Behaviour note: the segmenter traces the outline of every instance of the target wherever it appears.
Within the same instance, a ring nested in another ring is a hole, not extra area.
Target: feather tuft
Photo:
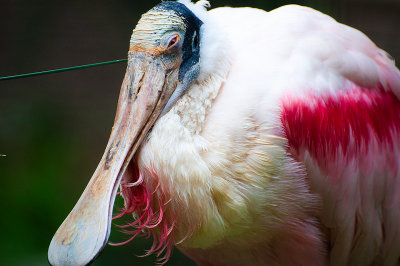
[[[121,193],[125,202],[125,208],[117,215],[112,219],[117,219],[127,214],[132,214],[136,218],[133,222],[123,225],[117,225],[120,229],[131,228],[133,229],[121,231],[131,236],[129,239],[120,243],[109,243],[110,245],[117,246],[123,245],[128,243],[138,236],[153,237],[153,243],[143,256],[154,254],[158,257],[158,264],[162,265],[167,262],[171,254],[173,243],[172,233],[174,226],[169,223],[165,216],[165,206],[168,202],[164,197],[160,196],[160,191],[159,184],[156,184],[156,189],[150,189],[143,181],[143,175],[139,170],[135,163],[131,162],[125,174],[121,183]],[[157,176],[153,173],[155,180],[158,180]],[[152,196],[157,192],[157,197]]]

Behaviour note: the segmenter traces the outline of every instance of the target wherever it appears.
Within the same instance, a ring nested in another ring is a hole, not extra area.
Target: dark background
[[[8,155],[0,158],[0,265],[46,265],[48,245],[54,233],[76,202],[92,174],[104,150],[112,125],[120,86],[125,70],[125,63],[101,67],[9,81],[0,81],[0,154]],[[0,4],[0,76],[10,75],[125,58],[131,33],[141,15],[160,1],[129,0],[109,1],[2,0]],[[331,15],[340,21],[360,29],[395,58],[400,58],[400,38],[398,32],[400,25],[400,0],[305,0],[281,1],[275,0],[243,1],[225,1],[213,0],[212,6],[251,6],[269,10],[288,3],[296,3],[313,7]],[[133,264],[154,265],[155,257],[138,258],[151,243],[137,239],[122,247],[108,247],[93,265],[129,265]],[[191,265],[190,261],[176,250],[167,265]],[[128,238],[113,228],[110,241],[117,242]]]

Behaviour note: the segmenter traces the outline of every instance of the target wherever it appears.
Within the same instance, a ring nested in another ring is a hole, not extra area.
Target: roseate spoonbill
[[[133,213],[132,238],[140,234],[153,235],[154,243],[150,250],[167,259],[174,244],[200,265],[369,265],[373,264],[394,265],[399,264],[400,248],[400,73],[388,56],[362,33],[310,8],[288,5],[269,12],[248,8],[219,8],[206,12],[207,0],[194,4],[186,0],[161,3],[143,15],[133,32],[130,42],[127,71],[121,89],[115,121],[106,150],[93,176],[78,202],[56,233],[49,247],[49,261],[55,265],[81,265],[89,263],[101,252],[108,240],[114,199],[120,186],[125,202],[125,214]]]

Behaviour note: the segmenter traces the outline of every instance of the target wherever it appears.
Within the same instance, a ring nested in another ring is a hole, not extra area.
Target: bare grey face
[[[183,95],[191,83],[198,75],[200,71],[200,29],[203,22],[199,19],[184,5],[178,2],[163,2],[158,5],[142,16],[133,33],[130,43],[131,47],[138,47],[150,51],[157,52],[160,47],[174,46],[175,50],[181,55],[181,63],[179,67],[179,73],[178,78],[179,82],[177,87],[164,109],[163,113],[168,111],[181,95]],[[170,60],[177,60],[171,57]]]

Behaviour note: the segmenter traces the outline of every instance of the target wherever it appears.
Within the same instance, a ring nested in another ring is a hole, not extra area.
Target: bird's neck
[[[200,82],[195,82],[188,91],[177,103],[170,111],[171,112],[167,115],[179,117],[179,126],[187,130],[193,135],[197,135],[201,133],[209,111],[211,109],[212,105],[218,94],[225,77],[221,76],[209,76],[209,77]]]
[[[146,220],[159,220],[154,230],[155,243],[158,241],[170,251],[173,244],[192,238],[198,230],[212,215],[206,212],[211,208],[206,201],[210,198],[207,191],[210,172],[202,157],[208,145],[206,140],[200,135],[206,121],[208,113],[212,107],[213,102],[217,96],[225,77],[221,76],[211,76],[200,82],[195,82],[187,92],[176,103],[169,111],[157,121],[147,139],[140,149],[137,155],[138,172],[137,176],[142,176],[141,186],[143,191],[147,191],[149,206],[152,206],[147,212],[137,213],[138,217],[151,217]],[[136,202],[137,196],[135,191],[131,193],[125,193],[127,202]],[[158,217],[149,214],[164,213]],[[128,189],[130,191],[137,190],[136,186]],[[126,182],[134,183],[132,182],[128,178]],[[129,200],[129,195],[133,195]],[[202,200],[201,195],[205,196]]]
[[[138,168],[143,177],[144,185],[148,191],[157,191],[152,197],[151,202],[156,202],[155,206],[164,206],[164,216],[163,221],[172,232],[168,238],[173,238],[175,243],[192,237],[203,224],[208,223],[213,216],[209,211],[213,209],[213,202],[207,202],[212,198],[209,194],[210,170],[204,160],[203,156],[208,147],[207,141],[201,134],[214,101],[217,97],[226,77],[227,70],[225,75],[211,75],[193,83],[186,93],[181,97],[169,111],[157,121],[147,139],[137,155]]]
[[[200,74],[183,95],[165,115],[158,119],[147,139],[143,144],[137,155],[138,170],[143,176],[143,184],[147,190],[153,192],[151,201],[157,206],[163,206],[163,223],[167,224],[169,234],[168,239],[173,238],[175,243],[192,238],[204,224],[217,224],[221,221],[212,221],[219,218],[214,214],[215,204],[211,201],[210,189],[211,171],[203,157],[208,148],[208,142],[202,135],[202,130],[207,122],[207,118],[229,72],[230,64],[229,50],[225,43],[223,34],[217,35],[214,27],[212,30],[205,27],[202,31],[203,40],[210,41],[211,47],[204,42],[201,49],[200,64]],[[220,226],[212,226],[212,228],[202,228],[212,235],[219,235]]]
[[[188,89],[188,90],[181,98],[172,109],[170,113],[179,116],[182,125],[193,134],[199,134],[201,131],[209,111],[223,84],[227,77],[232,61],[232,53],[228,38],[217,22],[207,14],[201,18],[205,22],[201,28],[200,59],[200,72],[195,80]]]
[[[196,79],[194,80],[185,93],[176,103],[166,115],[167,117],[176,115],[180,117],[180,124],[193,134],[199,134],[201,131],[209,111],[222,86],[228,75],[232,60],[232,53],[228,38],[217,22],[210,16],[201,17],[204,23],[201,29],[200,58],[200,71]]]

